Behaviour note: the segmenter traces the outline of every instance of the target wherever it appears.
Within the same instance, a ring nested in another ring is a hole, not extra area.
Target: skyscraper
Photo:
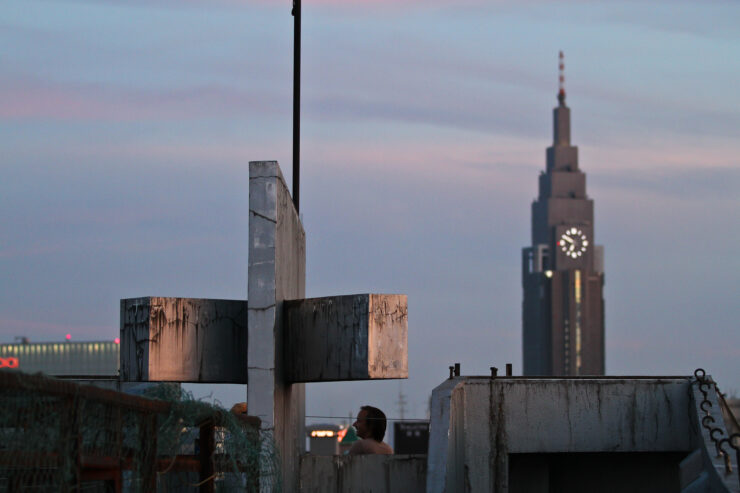
[[[560,86],[558,96],[558,105],[554,110],[554,139],[546,154],[546,170],[540,173],[538,198],[532,203],[532,246],[523,249],[523,360],[524,375],[603,375],[605,370],[604,332],[603,269],[603,247],[594,245],[594,224],[593,201],[586,196],[586,178],[578,164],[578,148],[570,143],[570,108],[566,106],[563,71],[563,56],[560,52]]]

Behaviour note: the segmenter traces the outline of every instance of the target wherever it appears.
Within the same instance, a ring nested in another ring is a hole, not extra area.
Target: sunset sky
[[[367,292],[408,294],[410,379],[403,381],[309,385],[307,415],[344,416],[371,402],[396,417],[399,390],[409,399],[406,417],[425,417],[429,392],[446,378],[448,366],[460,361],[463,374],[488,374],[488,367],[514,363],[514,374],[521,374],[521,248],[530,245],[530,206],[552,137],[552,109],[556,104],[558,50],[565,51],[567,101],[572,111],[572,134],[595,206],[595,242],[605,246],[606,364],[608,374],[690,375],[700,365],[716,378],[723,392],[740,393],[740,4],[733,1],[646,0],[630,2],[448,0],[303,0],[303,89],[301,210],[307,235],[307,295],[312,297]],[[277,159],[291,184],[292,24],[290,0],[4,0],[0,16],[0,343],[20,336],[42,341],[113,339],[119,328],[119,299],[149,295],[216,298],[247,298],[248,161]],[[244,387],[194,387],[197,396],[211,393],[227,405],[246,396]]]

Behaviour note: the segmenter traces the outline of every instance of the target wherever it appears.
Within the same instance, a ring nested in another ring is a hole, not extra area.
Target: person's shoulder
[[[367,439],[361,439],[357,441],[350,447],[349,454],[353,455],[368,454]]]
[[[361,439],[354,443],[348,453],[352,455],[379,454],[384,454],[389,455],[394,453],[392,448],[384,442],[379,442],[370,438]]]
[[[394,454],[392,447],[388,444],[384,442],[379,442],[378,444],[379,452],[377,453],[383,454],[387,454],[389,455]]]

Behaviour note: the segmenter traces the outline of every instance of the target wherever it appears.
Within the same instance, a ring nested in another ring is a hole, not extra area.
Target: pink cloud
[[[223,87],[202,87],[182,89],[142,89],[114,88],[93,84],[78,84],[48,83],[32,79],[0,80],[0,118],[16,119],[44,118],[70,120],[96,120],[119,121],[158,120],[178,118],[201,118],[216,115],[243,115],[246,107],[265,113],[275,112],[276,103],[270,94],[263,94],[253,91],[248,95],[243,92]]]

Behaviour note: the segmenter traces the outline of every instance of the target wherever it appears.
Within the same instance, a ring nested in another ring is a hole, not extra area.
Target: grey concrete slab
[[[359,294],[351,295],[286,301],[284,307],[286,323],[286,379],[295,382],[314,382],[408,378],[407,340],[408,324],[407,296],[403,295],[387,294]]]
[[[125,382],[139,381],[144,382],[167,381],[175,382],[220,383],[247,383],[247,369],[243,359],[247,353],[247,301],[156,297],[121,299],[120,332],[120,379]]]

